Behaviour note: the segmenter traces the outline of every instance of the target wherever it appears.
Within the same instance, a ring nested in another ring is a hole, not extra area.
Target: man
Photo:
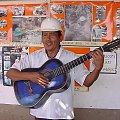
[[[37,68],[41,66],[47,61],[54,58],[59,59],[64,64],[65,64],[77,58],[79,56],[74,53],[66,50],[59,44],[62,40],[61,29],[61,25],[59,21],[57,19],[53,18],[47,18],[42,22],[41,26],[42,36],[42,41],[45,47],[41,50],[36,51],[30,54],[24,58],[19,61],[21,62],[17,63],[13,64],[13,65],[7,73],[6,76],[13,80],[13,81],[24,80],[30,80],[33,82],[37,83],[41,86],[44,87],[50,84],[46,77],[41,74],[37,72],[21,72],[22,69],[29,68]],[[71,79],[71,82],[69,88],[63,92],[57,93],[52,94],[42,107],[40,107],[36,109],[32,109],[30,110],[30,114],[34,116],[36,120],[43,120],[41,119],[50,120],[62,120],[60,119],[69,120],[74,119],[73,105],[74,87],[74,80],[78,81],[82,86],[83,84],[88,87],[90,86],[96,81],[103,66],[104,59],[103,54],[98,48],[95,52],[91,52],[90,55],[93,57],[95,65],[95,69],[90,73],[87,69],[84,64],[81,64],[74,68],[70,70],[69,74]]]

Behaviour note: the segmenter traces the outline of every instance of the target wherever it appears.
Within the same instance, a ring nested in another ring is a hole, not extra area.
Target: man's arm
[[[46,77],[45,77],[41,74],[37,72],[22,72],[14,68],[10,68],[10,69],[6,74],[6,76],[12,80],[12,81],[27,80],[31,80],[31,81],[36,83],[39,84],[44,87],[44,86],[49,84],[49,83]]]
[[[98,49],[97,48],[95,52],[91,52],[90,54],[94,60],[95,68],[90,74],[88,74],[84,82],[84,84],[86,87],[90,87],[97,79],[103,66],[104,60],[104,56],[102,51]]]

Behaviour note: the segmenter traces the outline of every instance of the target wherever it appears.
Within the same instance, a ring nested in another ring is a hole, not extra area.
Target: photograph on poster
[[[51,4],[50,10],[52,14],[63,14],[64,12],[64,6],[62,5],[53,4],[52,6]]]
[[[116,14],[116,18],[120,18],[120,8],[117,8]]]
[[[12,8],[13,16],[21,16],[25,14],[24,6],[13,6]]]
[[[92,32],[92,41],[99,42],[102,40],[102,31],[101,26],[97,25],[98,26],[94,26]]]
[[[5,57],[4,55],[4,60],[10,60],[10,56],[6,55]]]
[[[7,40],[7,31],[0,31],[0,40]]]
[[[6,28],[7,26],[7,21],[5,20],[0,20],[0,28]]]
[[[102,41],[102,37],[106,37],[107,35],[107,28],[108,27],[104,26],[97,25],[93,27],[92,32],[92,41],[98,42]]]
[[[3,81],[3,85],[7,86],[11,86],[12,85],[12,81],[8,78],[5,76],[7,72],[7,71],[4,70],[4,76],[2,77]]]
[[[119,40],[120,36],[120,30],[119,28],[116,32],[116,38],[118,38]]]
[[[106,18],[106,6],[96,6],[96,15],[97,13],[96,17],[96,21],[99,22],[101,20],[105,20]]]
[[[0,8],[0,17],[6,17],[7,15],[7,9],[5,8]]]
[[[92,24],[92,5],[84,4],[80,5],[65,5],[65,33],[64,40],[69,41],[91,41]]]
[[[116,27],[119,28],[120,28],[120,19],[116,19]]]
[[[10,61],[4,61],[4,70],[9,70],[10,66]]]
[[[101,26],[102,32],[102,37],[108,36],[107,35],[107,27],[105,26]]]
[[[33,17],[29,17],[25,16],[27,17],[13,17],[13,26],[12,31],[13,35],[12,33],[13,42],[26,42],[37,43],[41,43],[41,40],[42,34],[40,30],[40,27],[41,23],[44,18],[45,17],[39,17],[35,16]]]
[[[33,15],[36,16],[42,16],[46,17],[47,11],[47,7],[45,6],[33,6]]]
[[[120,18],[117,18],[116,21],[116,37],[119,38],[120,38]],[[119,17],[120,17],[120,16],[119,15]]]

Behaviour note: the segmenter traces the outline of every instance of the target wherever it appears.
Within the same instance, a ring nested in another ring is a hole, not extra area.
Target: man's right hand
[[[49,80],[43,75],[37,72],[30,72],[30,79],[31,81],[36,83],[42,86],[43,87],[44,87],[50,84]]]

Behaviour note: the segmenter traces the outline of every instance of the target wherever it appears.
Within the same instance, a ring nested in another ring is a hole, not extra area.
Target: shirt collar
[[[64,48],[63,47],[62,45],[59,50],[59,51],[55,57],[57,59],[59,59],[62,52]],[[49,59],[46,52],[45,47],[44,49],[43,47],[42,52],[45,56],[45,57]]]

